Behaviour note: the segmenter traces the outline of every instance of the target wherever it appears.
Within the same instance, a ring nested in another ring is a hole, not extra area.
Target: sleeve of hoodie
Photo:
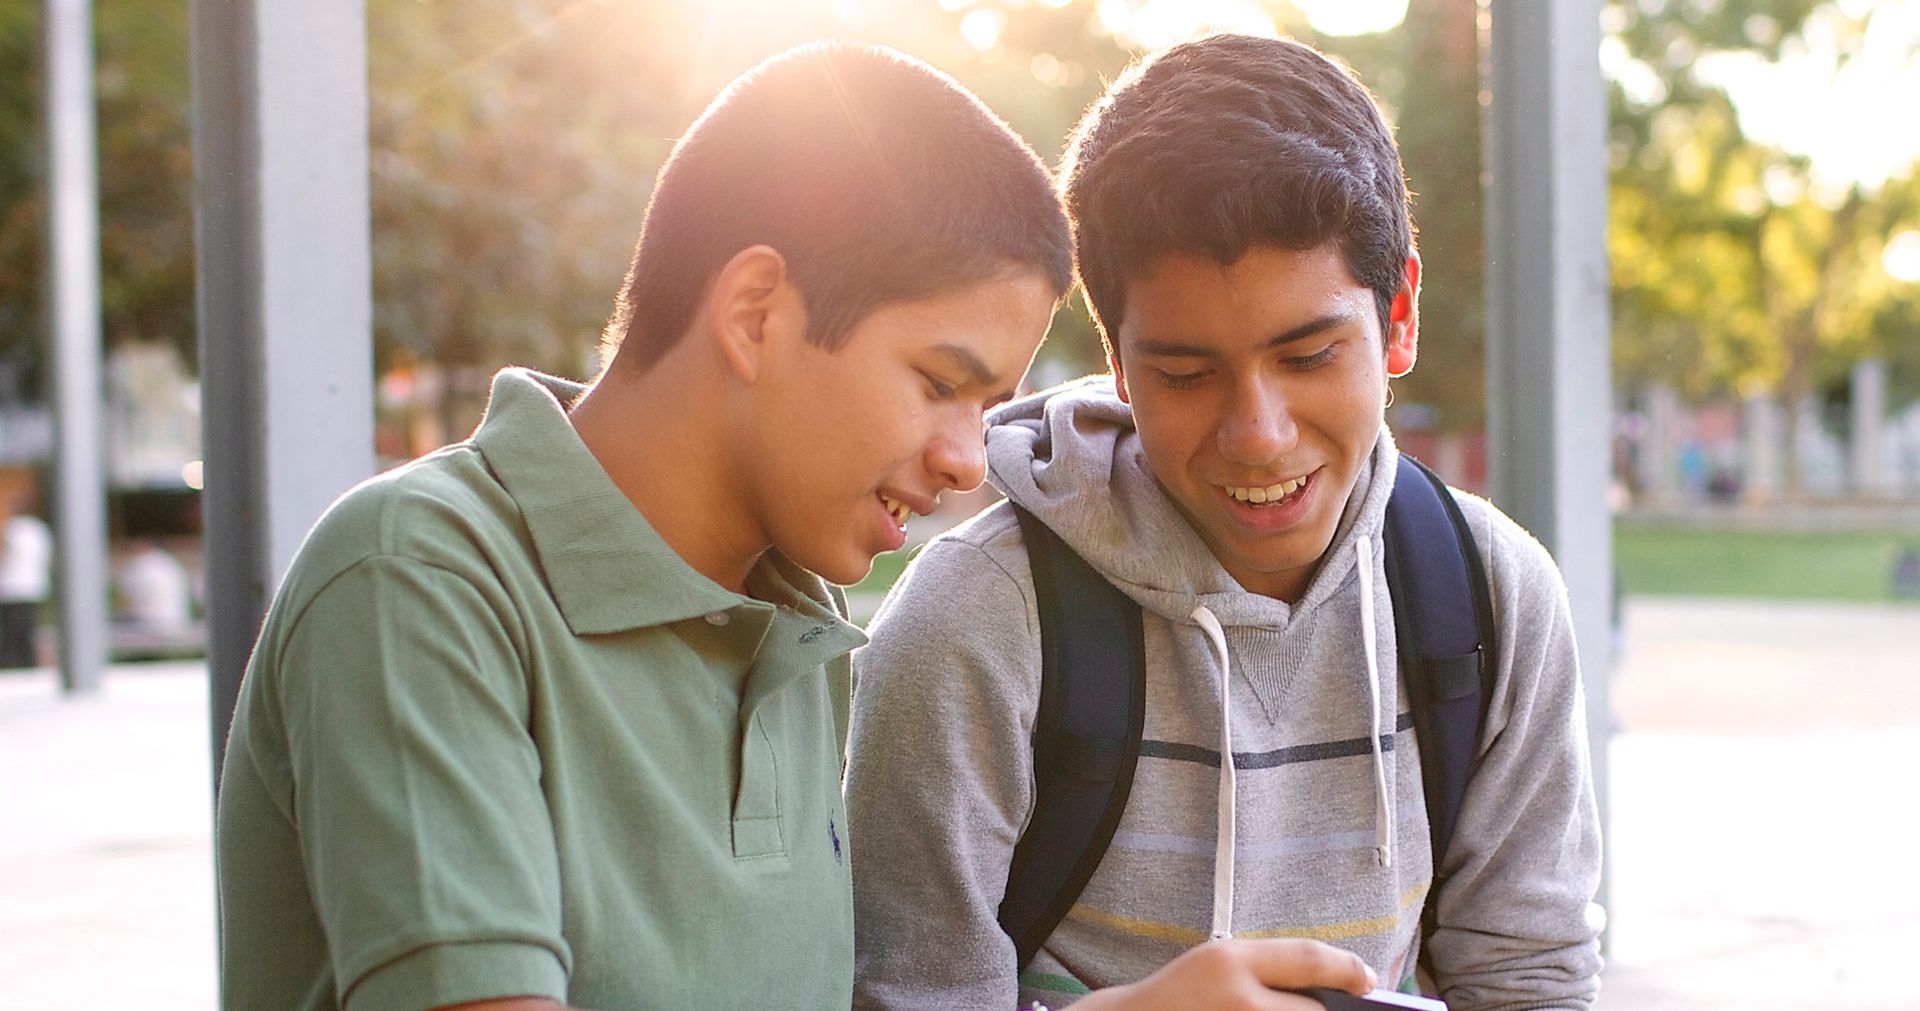
[[[1011,855],[1031,811],[1031,733],[1037,705],[1039,658],[1026,582],[1016,579],[980,546],[943,538],[932,543],[909,568],[869,627],[870,643],[854,655],[855,680],[846,799],[852,836],[856,937],[855,1009],[1012,1009],[1018,998],[1015,949],[996,921]],[[1000,537],[1019,540],[1011,525]]]
[[[1450,1006],[1461,1011],[1589,1008],[1598,988],[1600,910],[1593,904],[1601,868],[1600,836],[1589,757],[1585,703],[1565,584],[1549,553],[1522,528],[1481,499],[1457,494],[1486,562],[1496,624],[1497,674],[1479,766],[1470,786],[1444,869],[1449,876],[1437,896],[1437,929],[1427,944],[1437,982]]]

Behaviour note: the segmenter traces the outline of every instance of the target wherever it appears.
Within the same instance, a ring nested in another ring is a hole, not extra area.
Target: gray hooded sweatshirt
[[[1384,428],[1319,569],[1297,604],[1245,591],[1220,565],[1151,476],[1127,407],[1107,380],[1094,378],[1008,404],[990,419],[987,460],[994,486],[1034,513],[1143,609],[1147,671],[1146,726],[1129,802],[1106,856],[1076,903],[1024,972],[996,918],[1013,850],[1032,812],[1032,744],[1042,666],[1029,564],[1013,513],[999,505],[931,542],[907,569],[870,626],[870,644],[857,653],[847,787],[856,907],[856,1008],[1009,1009],[1036,999],[1056,1008],[1091,989],[1138,980],[1210,937],[1313,937],[1358,953],[1390,987],[1413,990],[1421,917],[1433,877],[1420,767],[1396,662],[1395,630],[1381,552],[1381,529],[1398,453]],[[1584,704],[1564,584],[1543,546],[1485,501],[1456,491],[1486,566],[1495,610],[1497,672],[1479,768],[1464,802],[1437,902],[1438,930],[1426,941],[1436,984],[1455,1011],[1589,1007],[1597,988],[1599,836],[1588,761]]]

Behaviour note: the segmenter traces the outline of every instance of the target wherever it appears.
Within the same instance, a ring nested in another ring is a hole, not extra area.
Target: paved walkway
[[[1920,879],[1913,867],[1920,815],[1920,607],[1632,601],[1612,706],[1621,728],[1612,745],[1613,958],[1601,1007],[1639,1011],[1920,1009],[1920,978],[1907,963],[1920,948]]]
[[[1920,609],[1633,601],[1628,608],[1623,664],[1612,688],[1620,732],[1613,741],[1612,957],[1601,1007],[1607,1011],[1809,1011],[1920,1008],[1920,978],[1906,964],[1920,946],[1920,893],[1912,863],[1920,820],[1913,807],[1920,761]],[[63,701],[47,672],[0,673],[0,980],[6,980],[0,1005],[49,1011],[203,1011],[215,1003],[205,675],[197,664],[117,667],[97,697]]]
[[[63,701],[52,673],[0,673],[0,981],[0,1006],[45,1011],[204,1011],[214,1006],[213,893],[210,850],[211,788],[205,668],[191,664],[115,667],[97,696]]]

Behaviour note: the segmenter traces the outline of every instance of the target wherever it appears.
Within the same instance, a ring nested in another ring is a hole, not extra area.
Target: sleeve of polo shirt
[[[381,556],[362,561],[331,581],[299,615],[277,667],[294,778],[294,813],[313,899],[327,938],[337,985],[347,1010],[403,1011],[508,996],[545,996],[565,1003],[570,956],[561,932],[559,871],[550,815],[541,787],[541,760],[529,731],[529,689],[516,647],[501,616],[506,607],[452,572],[411,559]]]

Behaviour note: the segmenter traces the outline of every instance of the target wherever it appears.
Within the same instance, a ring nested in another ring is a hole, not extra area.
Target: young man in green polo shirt
[[[681,139],[661,173],[607,339],[610,362],[590,389],[520,369],[498,374],[484,421],[470,439],[370,481],[340,499],[308,538],[269,611],[236,710],[218,809],[223,1005],[235,1009],[846,1008],[852,996],[852,911],[841,776],[850,650],[863,640],[830,585],[862,578],[875,554],[902,546],[905,517],[983,479],[982,411],[1012,395],[1069,280],[1070,238],[1044,169],[1021,141],[952,80],[898,54],[846,46],[802,49],[765,63],[731,85]],[[1260,983],[1365,987],[1357,962],[1312,944],[1229,945],[1156,981],[1178,994],[1203,975]]]

